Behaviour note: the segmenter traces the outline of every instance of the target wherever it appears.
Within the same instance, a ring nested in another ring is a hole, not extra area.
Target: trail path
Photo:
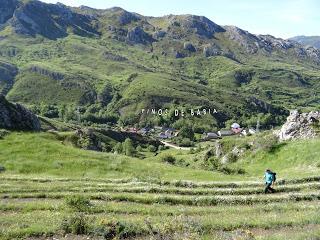
[[[192,148],[184,147],[180,147],[176,145],[163,141],[160,142],[162,143],[166,146],[167,146],[175,149],[188,151]]]

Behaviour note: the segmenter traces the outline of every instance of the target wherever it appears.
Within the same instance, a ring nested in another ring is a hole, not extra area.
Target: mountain
[[[303,45],[308,46],[312,46],[316,48],[320,49],[320,36],[297,36],[289,39],[297,42]]]
[[[222,127],[229,121],[237,121],[246,126],[255,125],[259,117],[264,128],[278,125],[284,121],[289,109],[295,108],[308,109],[318,108],[320,101],[319,87],[320,50],[313,47],[307,47],[295,41],[279,39],[269,35],[255,35],[234,26],[224,26],[216,24],[206,17],[191,15],[171,15],[160,17],[149,17],[127,11],[117,7],[103,10],[82,6],[78,8],[70,7],[60,4],[48,4],[34,0],[0,0],[0,90],[11,101],[26,104],[36,113],[50,117],[58,117],[68,120],[78,120],[76,110],[84,123],[114,123],[119,122],[125,125],[140,124],[163,124],[179,126],[187,121],[200,130]],[[182,110],[203,108],[208,109],[217,109],[217,114],[179,120],[173,113],[176,108]],[[160,116],[141,114],[141,109],[168,108],[170,115]]]

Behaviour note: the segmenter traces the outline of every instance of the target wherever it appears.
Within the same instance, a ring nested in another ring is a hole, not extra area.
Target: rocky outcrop
[[[106,60],[110,60],[120,62],[126,61],[128,60],[127,58],[120,55],[109,52],[105,52],[104,51],[103,56]]]
[[[153,33],[153,38],[158,40],[164,37],[165,37],[166,33],[165,31],[160,30]]]
[[[184,44],[184,50],[186,50],[190,52],[196,52],[196,49],[192,43],[186,42]]]
[[[320,123],[320,112],[315,112],[315,111],[307,113],[300,113],[296,110],[293,110],[288,117],[286,122],[282,127],[280,130],[275,132],[278,137],[280,141],[299,139],[307,139],[314,138],[318,136],[319,136],[320,128],[319,121]]]
[[[132,23],[130,22],[134,22],[140,20],[140,17],[136,14],[122,10],[120,15],[118,17],[118,21],[120,24],[121,25],[126,25]]]
[[[87,36],[97,35],[98,33],[92,25],[92,16],[77,13],[70,8],[60,3],[58,4],[47,4],[40,1],[19,1],[18,6],[13,11],[12,15],[7,22],[15,33],[24,35],[33,36],[39,34],[45,37],[53,40],[59,38],[66,37],[68,34],[68,30],[72,30],[76,35]]]
[[[40,122],[36,115],[35,115],[28,110],[22,106],[18,104],[13,104],[7,101],[4,96],[0,95],[0,128],[8,129],[12,130],[33,131],[39,131],[41,127]]]
[[[203,54],[205,57],[209,57],[223,55],[223,51],[220,48],[220,47],[215,44],[211,44],[206,46],[203,48]]]
[[[239,85],[243,84],[247,84],[251,82],[252,78],[255,73],[252,71],[236,71],[234,75],[234,77]]]
[[[140,27],[134,27],[134,28],[128,31],[127,36],[127,40],[129,43],[138,44],[146,44],[150,43],[154,41],[153,38]]]
[[[225,30],[220,26],[216,24],[204,16],[188,15],[174,16],[172,15],[167,18],[169,18],[170,28],[173,29],[177,27],[184,31],[185,32],[190,33],[194,33],[202,37],[208,38],[212,38],[215,33],[220,32],[224,32]]]
[[[55,80],[62,80],[64,77],[65,76],[61,73],[53,71],[37,66],[31,66],[29,69],[30,72],[37,73],[41,75],[49,77]]]
[[[1,62],[0,60],[0,95],[6,95],[12,87],[14,83],[14,79],[17,73],[18,73],[18,69],[13,65],[5,62]]]
[[[292,40],[288,40],[279,38],[269,35],[255,35],[234,26],[225,26],[227,36],[233,41],[245,49],[248,54],[254,54],[261,50],[269,54],[275,51],[280,51],[286,53],[291,49],[292,49],[297,58],[304,59],[310,59],[316,62],[320,62],[320,50],[316,48],[309,46],[304,46]]]

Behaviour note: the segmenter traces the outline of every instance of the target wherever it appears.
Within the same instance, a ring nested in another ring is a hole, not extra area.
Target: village
[[[140,128],[130,127],[122,129],[123,132],[127,132],[134,133],[144,136],[148,136],[159,140],[160,141],[164,141],[173,140],[179,136],[180,130],[174,128],[162,126],[157,126],[153,127],[148,127]],[[215,140],[220,139],[224,137],[237,136],[241,136],[243,137],[256,134],[260,130],[252,128],[243,128],[237,123],[233,123],[229,129],[222,129],[218,131],[207,132],[203,132],[203,133],[198,140],[199,142],[203,142]]]

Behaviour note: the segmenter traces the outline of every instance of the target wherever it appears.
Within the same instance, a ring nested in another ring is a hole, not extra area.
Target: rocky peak
[[[122,26],[141,20],[141,18],[138,14],[130,12],[127,11],[119,7],[115,7],[108,9],[105,11],[111,13],[112,17],[118,20],[116,21]]]
[[[248,53],[253,54],[257,52],[259,48],[259,39],[256,35],[252,34],[247,31],[246,31],[234,26],[225,26],[227,37],[228,35],[229,39],[235,42],[244,48]]]
[[[132,22],[139,21],[140,19],[140,17],[136,14],[129,12],[123,10],[119,16],[118,19],[118,23],[119,21],[120,25],[126,25],[131,23]]]
[[[319,136],[320,128],[319,121],[320,123],[320,112],[316,111],[314,111],[307,113],[299,113],[297,110],[293,110],[288,117],[286,122],[279,131],[276,132],[276,134],[279,138],[281,141],[299,139],[307,139],[314,138],[318,136]]]
[[[21,105],[17,104],[14,104],[7,101],[4,96],[0,95],[0,128],[16,130],[35,131],[39,131],[41,127],[39,119],[32,113]]]
[[[220,26],[216,24],[207,18],[203,16],[189,15],[182,15],[178,16],[170,15],[169,17],[168,15],[169,23],[169,28],[180,28],[185,31],[188,32],[193,32],[200,36],[208,38],[212,38],[215,33],[220,32],[224,32],[225,30]]]

